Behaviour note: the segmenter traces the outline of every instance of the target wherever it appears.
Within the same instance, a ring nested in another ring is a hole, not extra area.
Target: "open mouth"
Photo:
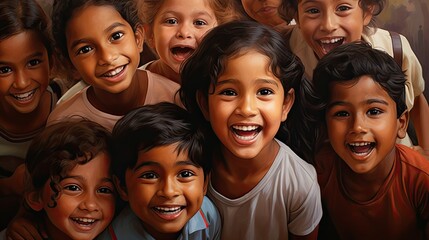
[[[102,77],[114,77],[122,73],[125,68],[125,65],[118,67],[102,75]]]
[[[96,221],[96,219],[88,218],[71,218],[73,221],[80,225],[85,226],[89,226],[95,223]]]
[[[176,207],[153,207],[153,209],[157,212],[161,214],[168,214],[166,215],[171,214],[176,214],[183,210],[186,207],[184,206],[180,206]]]
[[[352,143],[348,144],[349,149],[354,153],[357,155],[361,156],[369,154],[375,147],[375,143],[373,142],[363,142],[361,143]]]
[[[232,126],[232,130],[237,138],[241,139],[242,140],[247,140],[245,141],[253,140],[259,133],[262,129],[260,126],[252,125],[254,126],[235,125],[237,126]]]
[[[342,45],[345,39],[346,38],[340,37],[336,38],[334,38],[328,39],[320,40],[320,44],[325,54],[326,54],[333,49],[338,46]]]
[[[25,102],[26,101],[30,100],[34,95],[37,89],[35,89],[33,90],[25,93],[19,94],[12,94],[12,95],[16,100]]]
[[[183,59],[183,60],[188,58],[194,51],[194,49],[190,47],[173,47],[171,50],[171,51],[175,57],[180,58],[178,59]]]

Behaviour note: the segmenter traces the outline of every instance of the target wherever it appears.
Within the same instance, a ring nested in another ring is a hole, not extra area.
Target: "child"
[[[175,100],[175,94],[178,89],[179,85],[159,75],[143,70],[138,70],[139,54],[142,50],[142,45],[144,38],[144,31],[133,0],[118,1],[114,0],[63,0],[54,2],[53,15],[53,29],[54,37],[62,54],[69,59],[80,75],[89,86],[61,104],[49,117],[48,123],[58,120],[66,116],[79,115],[99,123],[111,130],[118,119],[130,110],[143,105],[166,101],[180,103]]]
[[[4,228],[12,216],[16,214],[24,186],[23,178],[24,174],[23,162],[28,148],[33,138],[44,128],[49,114],[53,109],[58,98],[49,86],[50,71],[52,67],[53,49],[51,36],[49,30],[49,20],[41,7],[33,0],[2,0],[0,4],[0,127],[0,203],[1,207],[0,214],[0,229]]]
[[[278,8],[282,5],[282,0],[234,0],[239,3],[242,7],[245,13],[252,19],[256,21],[276,29],[281,28],[284,26],[288,25],[288,23],[292,21],[293,16],[283,19],[279,14]]]
[[[227,0],[189,0],[185,1],[179,0],[142,0],[139,7],[144,24],[148,44],[153,48],[159,57],[159,59],[146,64],[142,68],[161,75],[180,84],[180,76],[179,72],[180,66],[185,59],[187,59],[198,46],[205,33],[214,27],[235,18],[232,12],[231,3]]]
[[[27,189],[25,193],[26,204],[35,212],[39,219],[39,234],[46,239],[93,239],[108,226],[114,216],[115,204],[115,194],[114,185],[111,178],[110,159],[107,150],[110,139],[110,133],[103,127],[89,120],[71,120],[57,123],[47,127],[36,137],[29,149],[25,163],[27,171]]]
[[[322,202],[325,210],[324,215],[334,225],[327,228],[321,223],[320,232],[321,239],[333,239],[337,233],[340,239],[429,239],[429,162],[418,153],[405,146],[395,143],[396,139],[404,137],[407,129],[408,115],[405,99],[405,76],[401,69],[387,53],[372,48],[369,44],[363,42],[346,44],[336,47],[320,60],[314,72],[314,86],[320,102],[325,106],[319,111],[320,120],[326,127],[332,149],[324,147],[316,157],[316,168],[322,195]]]
[[[208,189],[208,195],[218,207],[223,220],[222,239],[285,239],[299,237],[303,239],[315,239],[317,235],[318,223],[322,215],[319,189],[315,169],[296,155],[289,147],[275,138],[276,133],[285,131],[284,124],[294,100],[294,85],[300,81],[303,71],[297,59],[289,52],[285,51],[286,43],[280,34],[271,28],[252,21],[238,21],[218,26],[209,32],[197,50],[185,63],[181,74],[183,82],[180,92],[184,105],[201,123],[205,123],[214,138],[211,145],[214,150],[213,167]]]
[[[315,1],[303,0],[283,0],[284,9],[295,9],[296,13],[297,26],[292,31],[290,35],[290,48],[301,60],[305,67],[306,74],[309,79],[313,78],[313,71],[319,59],[332,49],[342,44],[355,41],[362,40],[371,44],[373,48],[382,49],[393,56],[392,39],[388,31],[374,27],[375,17],[382,11],[385,1],[383,0],[348,0],[341,2],[333,0],[319,0]],[[422,74],[421,66],[411,48],[406,38],[400,35],[403,55],[401,56],[402,64],[402,68],[407,77],[406,86],[406,103],[410,114],[410,118],[415,128],[419,147],[415,147],[429,159],[429,129],[426,125],[429,120],[429,109],[427,101],[423,93],[425,84]],[[413,145],[407,136],[407,140],[400,142],[410,146]]]
[[[170,103],[159,103],[154,105],[147,105],[132,111],[119,120],[113,130],[113,144],[112,153],[115,184],[122,199],[129,202],[129,207],[125,208],[115,219],[110,227],[98,238],[106,239],[220,239],[220,216],[214,205],[205,195],[208,180],[209,164],[209,146],[205,145],[205,138],[202,132],[184,109]]]

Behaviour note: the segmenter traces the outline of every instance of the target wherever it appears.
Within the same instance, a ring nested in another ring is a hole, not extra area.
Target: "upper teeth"
[[[73,220],[82,222],[91,223],[95,222],[95,219],[83,218],[73,218]]]
[[[123,70],[124,68],[124,66],[120,66],[122,67],[119,67],[105,74],[107,76],[113,76],[117,74]]]
[[[35,90],[33,90],[28,92],[20,94],[16,94],[12,95],[17,99],[20,100],[25,99],[29,97],[33,94],[34,94]]]
[[[343,39],[341,38],[334,38],[332,39],[320,40],[322,44],[323,43],[324,44],[335,43]]]
[[[168,212],[169,211],[171,212],[180,210],[182,208],[180,207],[174,207],[170,208],[164,207],[156,207],[157,210],[162,211]]]
[[[259,127],[257,126],[233,126],[234,129],[242,131],[253,131],[257,129]]]
[[[351,146],[363,146],[370,145],[370,143],[366,142],[364,143],[350,143]]]

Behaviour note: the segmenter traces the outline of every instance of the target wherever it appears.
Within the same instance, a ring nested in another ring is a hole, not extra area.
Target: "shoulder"
[[[288,174],[291,174],[291,172],[294,172],[296,177],[304,177],[308,178],[315,179],[316,175],[316,172],[314,166],[308,163],[297,155],[293,150],[289,148],[289,146],[278,140],[276,141],[278,142],[280,147],[278,155],[281,159],[281,163],[280,164],[284,166],[278,169],[284,171],[288,171]]]
[[[88,87],[78,92],[68,99],[63,102],[62,102],[56,106],[49,116],[48,121],[46,122],[50,123],[63,117],[73,115],[73,113],[77,112],[78,111],[82,111],[82,109],[86,108],[85,100],[86,96],[86,91]]]
[[[396,144],[396,149],[398,153],[397,155],[402,166],[407,168],[411,171],[415,171],[419,173],[419,175],[421,174],[429,179],[429,161],[416,151],[404,145],[400,144]]]

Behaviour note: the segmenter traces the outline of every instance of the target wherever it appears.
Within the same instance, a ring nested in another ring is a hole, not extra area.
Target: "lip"
[[[37,91],[40,88],[36,88],[34,89],[26,92],[20,93],[11,93],[10,96],[17,102],[22,105],[25,105],[33,101],[35,98]]]
[[[345,37],[326,37],[318,40],[317,41],[318,45],[319,45],[323,55],[325,55],[333,49],[345,43]]]
[[[118,82],[122,81],[124,77],[126,74],[128,68],[128,64],[124,65],[122,65],[111,69],[107,71],[100,75],[99,74],[99,78],[101,78],[109,82],[115,83]]]
[[[70,220],[75,229],[76,230],[80,232],[86,232],[91,231],[97,227],[100,221],[101,220],[93,218],[77,217],[71,217]]]
[[[349,150],[351,155],[357,160],[361,161],[365,160],[374,152],[376,145],[376,143],[374,142],[370,142],[360,141],[362,142],[357,142],[347,143],[346,145]]]
[[[235,124],[230,127],[230,130],[236,141],[237,142],[242,145],[249,145],[255,142],[257,138],[262,130],[261,126],[257,124]]]
[[[195,46],[191,45],[175,45],[170,48],[170,51],[172,55],[174,60],[178,62],[182,62],[191,56],[192,54],[195,50]]]
[[[270,15],[274,13],[277,13],[277,8],[275,7],[266,6],[262,8],[257,11],[257,13],[265,15],[270,14]]]

